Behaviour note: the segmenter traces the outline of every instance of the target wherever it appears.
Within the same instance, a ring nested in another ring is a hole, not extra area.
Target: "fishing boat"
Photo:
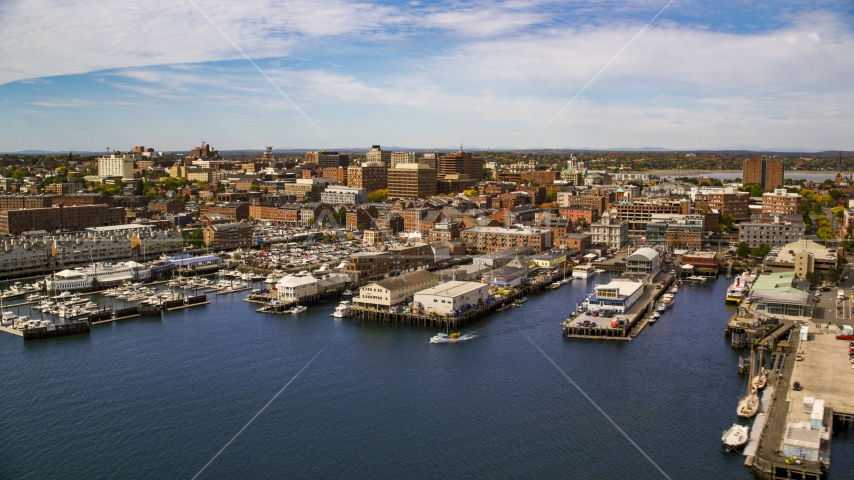
[[[334,312],[331,315],[336,318],[344,318],[349,315],[350,303],[349,301],[343,301],[336,307]]]
[[[660,304],[662,304],[667,308],[671,307],[675,299],[675,298],[673,294],[668,293],[663,295],[662,296],[660,300]]]
[[[585,280],[590,278],[595,275],[595,269],[593,266],[584,264],[586,265],[579,265],[575,266],[572,270],[572,277]]]
[[[728,451],[741,447],[746,444],[749,438],[749,426],[745,426],[737,424],[733,424],[729,429],[723,432],[722,439],[723,444],[726,446]]]
[[[468,334],[461,335],[459,332],[454,332],[449,334],[440,333],[430,338],[430,343],[436,343],[434,344],[443,343],[452,343],[464,341],[474,338],[474,335]]]

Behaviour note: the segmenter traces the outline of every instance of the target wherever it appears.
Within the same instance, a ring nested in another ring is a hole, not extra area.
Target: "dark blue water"
[[[737,357],[722,334],[729,313],[724,303],[725,280],[701,286],[684,286],[670,311],[632,342],[563,340],[558,324],[594,282],[567,286],[535,296],[521,307],[500,312],[468,329],[478,336],[471,342],[449,345],[430,345],[431,329],[332,319],[333,303],[313,307],[298,317],[255,314],[256,305],[240,301],[244,294],[212,297],[210,306],[168,313],[161,319],[134,319],[93,327],[91,335],[25,343],[19,338],[0,333],[0,478],[192,478],[313,356],[317,358],[198,478],[311,478],[344,477],[399,478],[663,478],[660,472],[600,414],[520,332],[524,331],[672,478],[751,478],[741,456],[723,453],[719,436],[736,418],[733,410],[744,385],[737,373]],[[854,441],[834,442],[834,478],[851,478]]]

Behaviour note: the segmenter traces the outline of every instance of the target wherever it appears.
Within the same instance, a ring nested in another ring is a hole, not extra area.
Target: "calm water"
[[[741,171],[735,172],[707,171],[698,171],[694,170],[678,171],[658,171],[653,174],[663,178],[694,177],[703,176],[723,180],[733,180],[737,178],[741,178],[743,174]],[[820,183],[826,180],[833,180],[835,177],[835,172],[821,173],[803,173],[796,171],[786,171],[783,178],[790,179],[811,181],[816,183]],[[847,172],[846,175],[851,175]]]
[[[191,478],[316,354],[316,359],[210,466],[199,478],[611,478],[656,479],[663,476],[589,403],[519,331],[524,330],[672,478],[751,479],[742,457],[722,451],[720,433],[736,419],[735,404],[744,387],[736,369],[738,354],[729,348],[722,332],[729,314],[723,300],[726,280],[682,288],[671,310],[633,342],[562,340],[558,324],[594,282],[578,283],[538,295],[519,308],[509,309],[467,329],[476,333],[476,339],[456,345],[430,345],[427,340],[436,330],[332,319],[333,303],[314,307],[296,317],[255,314],[256,306],[239,300],[247,293],[214,297],[210,306],[168,313],[161,319],[134,319],[94,327],[90,336],[26,343],[8,334],[0,334],[0,478]],[[854,478],[854,439],[834,443],[834,478]]]

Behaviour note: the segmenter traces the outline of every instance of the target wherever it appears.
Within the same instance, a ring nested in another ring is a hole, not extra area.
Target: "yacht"
[[[727,448],[729,450],[740,447],[746,444],[749,438],[749,426],[744,426],[736,424],[733,424],[730,428],[723,433],[722,440],[723,443]]]
[[[9,312],[3,312],[2,317],[0,317],[0,322],[4,326],[8,326],[12,325],[16,317],[15,313]]]
[[[337,306],[332,314],[333,317],[338,318],[344,318],[349,315],[350,303],[349,301],[343,301]]]
[[[63,270],[46,277],[46,287],[49,292],[82,290],[92,288],[95,279],[101,284],[108,283],[116,283],[138,278],[145,279],[151,277],[151,269],[141,264],[131,261],[113,264],[105,263],[95,263],[85,267],[79,267],[72,270]]]
[[[270,273],[265,279],[264,282],[270,284],[274,284],[278,282],[278,280],[282,278],[282,275],[276,272],[272,272],[274,273]]]
[[[572,277],[582,279],[589,279],[595,275],[595,268],[590,265],[577,265],[572,270]]]

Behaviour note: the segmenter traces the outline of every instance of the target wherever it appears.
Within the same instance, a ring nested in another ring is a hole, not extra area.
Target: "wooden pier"
[[[657,300],[668,291],[675,279],[668,274],[661,273],[655,279],[656,283],[644,285],[645,290],[640,299],[624,314],[616,314],[611,318],[599,316],[595,317],[584,314],[566,320],[563,324],[563,338],[573,338],[632,341],[648,324],[647,314],[654,310]],[[614,320],[618,321],[623,320],[625,325],[612,327],[611,324]],[[590,322],[587,326],[578,324],[579,321],[583,322],[586,320]],[[660,285],[663,280],[664,286]],[[596,326],[591,325],[595,322]]]

